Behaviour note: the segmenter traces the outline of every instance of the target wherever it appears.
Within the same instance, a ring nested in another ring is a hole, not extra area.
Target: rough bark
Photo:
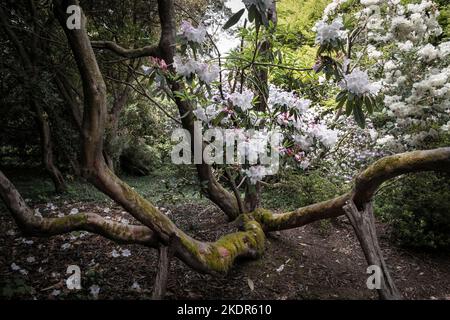
[[[60,218],[43,218],[35,216],[33,210],[29,208],[17,190],[4,174],[0,170],[0,196],[10,211],[17,224],[26,235],[41,237],[47,237],[56,235],[69,233],[73,231],[87,231],[96,233],[114,241],[121,243],[136,243],[148,246],[156,246],[158,243],[156,238],[149,228],[142,226],[127,225],[107,220],[97,214],[91,213],[83,213],[67,216]]]
[[[154,300],[163,300],[165,296],[166,292],[169,272],[170,266],[171,257],[172,253],[169,246],[163,246],[159,248],[159,252],[158,269],[153,289],[152,298]]]
[[[257,88],[258,94],[260,98],[256,108],[259,111],[266,111],[268,106],[267,107],[267,103],[269,96],[269,73],[267,67],[256,67],[256,72],[258,77],[259,83],[259,88]],[[259,56],[269,63],[273,62],[272,44],[270,40],[264,38],[259,46],[258,51]],[[277,12],[276,2],[274,1],[271,5],[267,12],[267,19],[272,22],[275,27],[278,21]]]
[[[253,258],[259,257],[264,250],[265,236],[264,231],[270,231],[295,228],[316,220],[330,218],[345,214],[343,207],[350,198],[354,199],[357,208],[370,201],[374,193],[381,183],[396,176],[407,172],[440,170],[450,171],[450,148],[405,153],[385,158],[377,162],[365,170],[356,178],[354,190],[350,193],[334,199],[283,214],[274,214],[268,210],[258,209],[254,213],[240,215],[238,220],[241,231],[226,235],[214,242],[201,242],[191,237],[175,226],[171,220],[108,169],[102,153],[102,147],[107,111],[106,88],[85,28],[84,16],[81,30],[65,30],[70,46],[75,57],[82,80],[85,100],[83,119],[83,170],[85,175],[93,185],[114,200],[140,222],[144,226],[128,227],[118,224],[110,225],[93,218],[74,216],[54,220],[30,218],[31,212],[7,179],[0,174],[0,193],[19,224],[23,229],[40,234],[56,234],[82,228],[92,232],[102,233],[111,238],[146,244],[157,242],[157,246],[173,246],[175,256],[197,271],[208,273],[226,272],[239,257]],[[53,0],[56,12],[63,28],[65,28],[65,6],[78,3],[70,1]],[[164,5],[171,1],[161,1]]]
[[[245,204],[245,212],[253,212],[257,209],[261,207],[261,184],[262,183],[258,182],[254,185],[247,181],[246,188],[244,206]]]
[[[380,248],[375,226],[375,220],[373,212],[373,206],[371,202],[363,204],[363,210],[360,211],[356,206],[352,200],[349,200],[344,208],[344,210],[354,229],[363,251],[368,264],[370,266],[374,265],[379,267],[382,271],[381,284],[381,288],[377,290],[381,299],[386,300],[400,300],[402,297],[391,277]]]
[[[31,101],[31,103],[34,108],[36,115],[36,121],[39,128],[41,148],[42,158],[43,165],[50,176],[55,186],[56,192],[61,193],[67,191],[67,187],[63,176],[59,170],[56,166],[54,162],[53,144],[51,136],[51,132],[47,114],[39,107],[38,107],[34,101]]]
[[[203,191],[208,197],[212,201],[223,210],[231,221],[240,215],[239,203],[235,196],[223,187],[217,180],[214,175],[212,167],[206,164],[198,164],[197,171],[201,186]],[[160,58],[164,59],[168,65],[172,64],[174,59],[176,44],[176,32],[174,4],[172,0],[158,0],[158,5],[161,27],[161,35],[159,45],[159,52]],[[194,137],[194,119],[192,106],[186,101],[184,101],[179,98],[174,98],[182,120],[183,127]],[[178,92],[183,90],[183,84],[178,81],[171,80],[170,84],[172,92]],[[170,71],[174,72],[173,66]]]
[[[257,209],[253,215],[262,223],[266,230],[271,231],[278,231],[302,226],[318,220],[333,218],[340,216],[345,215],[343,208],[350,199],[352,198],[358,208],[362,208],[365,203],[371,202],[376,191],[383,182],[403,174],[423,171],[450,172],[450,147],[424,151],[416,151],[399,154],[380,159],[356,176],[354,180],[354,187],[352,191],[332,199],[311,205],[289,212],[281,214],[273,214],[269,211],[262,209]]]
[[[44,167],[50,176],[57,192],[64,192],[67,190],[64,178],[54,162],[53,144],[51,137],[51,132],[47,114],[44,111],[35,98],[33,87],[36,81],[37,77],[36,71],[37,41],[36,35],[34,33],[30,52],[28,52],[21,42],[16,34],[9,24],[5,13],[0,6],[0,22],[6,33],[17,51],[23,66],[24,72],[27,75],[24,80],[26,90],[29,95],[29,102],[31,109],[35,114],[35,117],[39,131],[41,143],[42,160]],[[30,10],[33,17],[33,23],[36,24],[36,14],[33,2],[31,2]]]
[[[126,58],[157,57],[163,59],[169,65],[172,72],[174,71],[172,64],[175,53],[176,43],[176,32],[174,2],[173,0],[158,0],[158,9],[161,27],[161,34],[158,46],[150,46],[134,49],[126,49],[113,42],[107,41],[96,41],[92,42],[92,47],[100,49],[106,49]],[[241,214],[239,203],[234,194],[225,189],[215,177],[212,166],[205,164],[199,164],[197,167],[197,172],[203,193],[222,210],[228,216],[230,220],[233,220]],[[184,101],[179,98],[175,98],[175,102],[178,108],[182,122],[183,128],[187,130],[194,136],[194,119],[192,106],[186,101]],[[172,92],[178,92],[183,90],[183,85],[180,81],[171,80],[169,84]]]
[[[61,96],[66,103],[72,115],[74,121],[77,128],[81,133],[82,130],[82,120],[83,116],[82,111],[82,103],[76,98],[72,92],[73,91],[68,79],[64,75],[59,72],[56,73],[55,81],[56,85]]]

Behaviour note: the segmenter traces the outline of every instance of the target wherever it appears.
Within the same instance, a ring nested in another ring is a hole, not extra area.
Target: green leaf
[[[262,9],[260,5],[259,6],[259,11],[261,20],[264,26],[267,28],[269,27],[269,21],[263,8]]]
[[[369,114],[373,114],[374,108],[372,103],[372,99],[368,96],[366,96],[364,100],[365,100],[365,104]]]
[[[256,6],[253,3],[248,9],[248,17],[250,22],[253,23],[253,21],[254,21],[256,17],[259,13],[257,10]]]
[[[227,115],[225,112],[221,112],[212,122],[213,126],[218,126],[221,122]]]
[[[342,108],[346,102],[346,101],[345,97],[344,99],[340,100],[338,104],[337,105],[336,109],[338,110]]]
[[[227,21],[223,27],[224,30],[228,29],[236,24],[241,18],[245,11],[245,9],[242,9],[236,13]]]
[[[336,100],[336,102],[342,102],[340,101],[344,100],[344,102],[347,95],[348,92],[346,90],[341,92],[337,95]]]
[[[346,115],[349,116],[352,114],[353,110],[353,99],[350,99],[351,95],[350,94],[348,101],[347,99],[346,110]]]
[[[365,116],[363,111],[361,105],[355,105],[354,110],[354,116],[355,120],[360,127],[364,129],[365,127]]]

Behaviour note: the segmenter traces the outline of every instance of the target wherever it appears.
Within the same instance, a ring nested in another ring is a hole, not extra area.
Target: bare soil
[[[269,234],[265,252],[261,260],[241,261],[226,275],[215,277],[194,272],[177,259],[172,261],[168,288],[167,299],[377,299],[377,293],[366,288],[366,262],[352,229],[344,217],[325,223],[315,223],[302,228]],[[101,288],[97,299],[150,299],[157,263],[157,255],[155,250],[136,245],[120,246],[99,236],[82,233],[76,233],[50,238],[23,238],[7,212],[0,212],[0,294],[2,299],[94,299],[89,289],[93,284]],[[387,226],[379,223],[377,227],[383,251],[395,282],[406,299],[450,299],[450,255],[443,253],[432,253],[416,252],[395,246],[389,238]],[[163,208],[179,227],[201,240],[212,241],[236,228],[228,223],[222,213],[213,206],[187,204]],[[58,211],[67,214],[74,208],[97,213],[115,220],[126,219],[131,223],[137,223],[118,207],[105,208],[94,203],[67,203],[55,210],[45,205],[36,206],[44,217],[54,216]],[[69,291],[65,286],[66,272],[68,265],[77,265],[81,269],[83,290]],[[120,256],[113,258],[112,253],[114,249]],[[21,268],[13,271],[12,263]],[[126,248],[131,254],[122,256]],[[140,287],[132,287],[135,281]]]

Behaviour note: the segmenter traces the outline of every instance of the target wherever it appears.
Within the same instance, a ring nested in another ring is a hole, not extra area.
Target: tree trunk
[[[163,246],[159,248],[159,254],[158,269],[153,290],[152,299],[155,300],[163,300],[166,294],[167,284],[171,258],[172,258],[172,251],[169,246]]]
[[[248,182],[246,187],[245,200],[245,208],[246,212],[253,212],[257,209],[261,207],[261,183],[257,182],[254,186]]]
[[[115,167],[114,160],[110,155],[110,153],[109,153],[105,150],[103,153],[106,164],[108,167],[112,172],[115,172]],[[107,149],[108,144],[106,144],[105,149]]]
[[[54,163],[53,143],[51,137],[51,132],[47,114],[38,106],[36,102],[32,101],[31,104],[36,113],[36,118],[37,124],[39,128],[40,136],[41,147],[42,157],[43,164],[46,170],[49,174],[54,184],[56,192],[61,193],[67,191],[67,187],[64,179],[61,173]]]
[[[267,103],[269,96],[269,76],[267,67],[258,67],[257,70],[259,82],[259,87],[257,90],[257,95],[259,95],[259,101],[256,106],[256,110],[262,112],[266,111],[268,107]],[[272,43],[268,39],[264,39],[260,45],[258,50],[261,57],[263,57],[265,62],[269,63],[273,63]],[[268,20],[272,22],[276,26],[278,21],[276,4],[275,0],[271,5],[267,12],[267,16]]]
[[[363,211],[358,210],[353,200],[349,200],[344,207],[345,212],[353,227],[360,243],[369,266],[376,266],[380,268],[382,272],[381,283],[381,288],[377,290],[381,300],[399,300],[403,298],[397,289],[390,275],[381,251],[376,233],[375,222],[373,211],[373,206],[371,202],[365,203]]]

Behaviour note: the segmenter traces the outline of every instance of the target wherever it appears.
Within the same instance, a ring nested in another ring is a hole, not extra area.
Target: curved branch
[[[116,43],[112,41],[91,41],[92,47],[98,49],[104,49],[109,50],[122,57],[129,59],[134,59],[144,57],[159,57],[159,50],[158,46],[147,46],[139,48],[131,49],[124,48]]]
[[[450,172],[450,147],[424,151],[417,151],[399,154],[386,157],[379,160],[370,166],[356,177],[354,191],[353,189],[355,203],[360,207],[364,203],[370,202],[377,190],[383,182],[406,173],[410,173],[424,171],[435,171]]]
[[[259,209],[254,214],[255,218],[262,224],[267,231],[275,231],[289,229],[302,226],[318,220],[337,217],[345,214],[343,208],[348,200],[353,200],[360,209],[363,204],[371,201],[376,191],[382,183],[397,176],[407,173],[423,171],[445,171],[450,172],[450,148],[441,148],[433,150],[409,152],[386,157],[377,161],[362,172],[355,179],[355,184],[352,191],[333,199],[301,208],[291,212],[280,214],[272,214],[269,210]]]
[[[385,158],[377,162],[357,177],[354,191],[334,199],[299,209],[290,213],[275,215],[265,210],[259,210],[252,214],[240,215],[242,231],[227,235],[212,243],[197,241],[175,226],[173,222],[153,205],[109,170],[102,155],[102,141],[107,110],[106,105],[106,90],[103,77],[98,67],[85,27],[84,17],[82,30],[65,30],[68,39],[76,59],[83,82],[85,101],[85,109],[83,123],[83,151],[85,174],[96,187],[118,203],[134,217],[150,229],[160,242],[165,245],[173,244],[175,255],[197,271],[210,273],[227,271],[238,257],[257,257],[263,251],[265,239],[264,231],[279,230],[298,227],[310,222],[346,214],[343,209],[346,202],[351,198],[364,200],[372,197],[375,190],[385,180],[404,173],[425,170],[448,170],[450,162],[450,148],[412,152]],[[174,47],[172,46],[175,34],[173,15],[173,2],[169,0],[158,0],[162,32],[160,46],[163,58],[170,64],[173,59]],[[223,192],[223,188],[213,177],[211,166],[198,166],[200,181],[208,181],[210,190],[218,191],[217,200],[221,200],[222,204],[232,200],[229,204],[239,212],[236,200],[233,195]],[[190,105],[183,101],[177,101],[181,114],[188,114],[183,120],[183,125],[191,129],[193,118]],[[73,0],[54,0],[61,25],[65,28],[64,12],[61,8],[61,1],[65,3],[78,3]],[[171,84],[174,91],[179,91],[181,85],[175,82]],[[356,205],[362,204],[355,200]]]
[[[153,232],[148,228],[144,226],[127,225],[107,220],[97,214],[91,213],[83,213],[67,216],[60,218],[43,218],[35,216],[32,211],[27,205],[17,190],[4,174],[0,170],[0,195],[11,212],[13,217],[18,225],[27,235],[39,237],[46,237],[56,235],[65,234],[74,231],[87,231],[101,235],[111,240],[122,243],[136,243],[148,246],[157,246],[158,242]]]

